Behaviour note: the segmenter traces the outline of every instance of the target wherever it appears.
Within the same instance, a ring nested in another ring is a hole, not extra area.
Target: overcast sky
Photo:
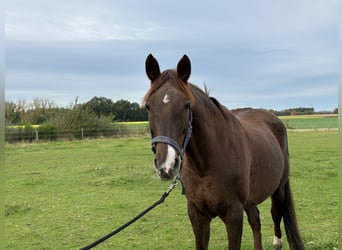
[[[144,66],[146,56],[151,53],[158,59],[162,70],[175,67],[184,53],[190,57],[192,64],[192,74],[189,80],[202,88],[205,83],[213,96],[228,108],[247,107],[282,109],[297,107],[313,107],[317,110],[332,110],[338,106],[337,61],[337,0],[240,0],[196,1],[176,0],[172,1],[148,0],[99,0],[95,1],[67,0],[54,1],[38,0],[23,1],[11,0],[5,4],[6,82],[6,100],[31,100],[36,97],[53,99],[59,106],[66,106],[79,97],[79,102],[85,102],[95,96],[102,96],[116,100],[123,99],[140,103],[149,86]]]

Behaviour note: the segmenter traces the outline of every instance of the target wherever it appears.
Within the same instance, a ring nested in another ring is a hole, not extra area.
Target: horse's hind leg
[[[281,237],[282,239],[282,234],[280,226],[281,221],[283,216],[282,211],[281,204],[283,204],[284,198],[284,191],[280,189],[278,189],[272,196],[272,206],[271,211],[272,217],[274,224],[274,234],[275,232],[273,243],[273,248],[276,250],[280,250],[282,247],[283,243]]]
[[[257,250],[262,250],[261,231],[261,226],[260,222],[259,211],[257,207],[253,205],[254,206],[245,207],[245,210],[247,214],[249,224],[251,227],[253,232],[254,244],[254,249]]]

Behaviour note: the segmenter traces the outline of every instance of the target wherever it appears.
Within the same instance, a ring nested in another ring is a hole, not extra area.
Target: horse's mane
[[[225,119],[228,119],[230,113],[228,109],[219,102],[216,98],[212,97],[209,95],[209,91],[205,85],[204,87],[204,91],[195,85],[191,84],[190,85],[193,93],[195,92],[199,100],[196,101],[201,101],[204,105],[212,111],[219,111]]]

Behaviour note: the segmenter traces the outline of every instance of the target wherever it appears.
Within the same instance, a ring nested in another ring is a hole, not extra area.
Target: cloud
[[[273,1],[269,0],[251,1],[220,1],[215,4],[195,1],[136,1],[132,0],[118,1],[101,0],[97,1],[60,1],[58,5],[54,5],[47,1],[37,0],[26,2],[11,0],[6,11],[6,99],[22,99],[35,98],[34,94],[56,98],[56,102],[64,104],[67,98],[78,96],[91,97],[96,95],[127,99],[138,102],[149,86],[144,71],[144,61],[147,54],[153,53],[160,63],[162,69],[174,68],[183,54],[188,54],[192,62],[192,75],[190,80],[202,87],[204,81],[212,91],[227,106],[238,104],[242,106],[266,106],[265,100],[273,100],[271,104],[275,106],[293,105],[302,100],[302,105],[318,106],[327,101],[332,108],[338,103],[331,91],[337,87],[336,75],[337,71],[337,0],[316,1],[306,0]],[[301,89],[307,89],[306,93],[312,93],[304,98],[299,95]],[[320,93],[325,93],[330,99],[318,99]],[[286,95],[292,99],[286,104]]]

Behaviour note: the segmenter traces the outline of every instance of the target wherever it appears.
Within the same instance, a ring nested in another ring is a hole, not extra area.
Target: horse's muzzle
[[[174,177],[178,175],[180,170],[180,159],[177,157],[176,157],[172,160],[174,161],[165,161],[164,163],[160,164],[159,164],[157,159],[155,157],[154,162],[157,174],[161,180],[165,180],[165,181],[169,180],[174,179]]]

